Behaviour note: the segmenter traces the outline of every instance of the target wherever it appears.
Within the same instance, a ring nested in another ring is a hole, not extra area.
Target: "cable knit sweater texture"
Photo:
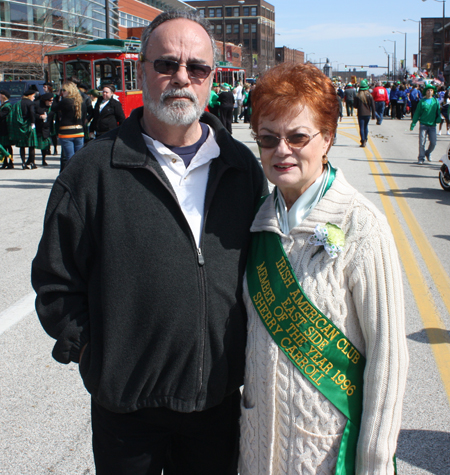
[[[402,277],[398,256],[392,234],[386,219],[377,208],[346,182],[339,168],[333,185],[307,218],[287,235],[281,233],[276,216],[272,194],[261,207],[252,225],[252,232],[269,231],[278,234],[301,286],[314,304],[334,322],[366,358],[362,423],[357,448],[356,475],[390,475],[394,473],[393,462],[401,421],[402,406],[408,362],[405,331]],[[292,364],[278,348],[263,325],[253,306],[245,282],[244,297],[248,313],[248,334],[245,384],[242,402],[240,475],[325,475],[334,474],[342,434],[347,420]],[[317,224],[337,224],[347,236],[344,251],[332,260],[322,247],[316,247],[308,242]]]

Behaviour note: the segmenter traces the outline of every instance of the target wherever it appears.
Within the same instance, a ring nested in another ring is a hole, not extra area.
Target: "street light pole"
[[[418,23],[418,51],[417,62],[417,66],[420,71],[421,67],[421,21],[418,21],[410,19],[405,19],[402,21],[412,21]]]
[[[393,42],[394,44],[394,49],[393,66],[393,70],[394,82],[396,79],[396,41],[394,40],[383,40],[386,41]]]
[[[407,35],[406,31],[405,33],[397,31],[393,31],[393,33],[405,34],[405,43],[404,60],[404,65],[405,75],[406,73],[406,61],[407,53],[406,55],[407,47]]]
[[[387,56],[387,77],[389,81],[390,71],[390,55],[386,50],[384,46],[379,46],[379,47],[384,49],[384,51]]]

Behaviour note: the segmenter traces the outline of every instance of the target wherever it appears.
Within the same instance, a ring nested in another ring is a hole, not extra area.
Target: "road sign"
[[[378,65],[370,65],[367,67],[372,68],[378,68]]]

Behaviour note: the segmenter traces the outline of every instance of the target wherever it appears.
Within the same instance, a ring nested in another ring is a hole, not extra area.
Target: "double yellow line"
[[[379,166],[391,192],[434,283],[449,313],[450,313],[450,279],[412,212],[405,198],[399,189],[388,167],[378,151],[370,135],[368,142],[373,153],[366,146],[365,151],[376,186],[380,194],[382,204],[393,233],[397,248],[426,331],[449,402],[450,402],[450,338],[447,330],[441,319],[433,297],[429,290],[428,285],[422,273],[405,232],[400,224],[393,205],[391,196],[389,197],[377,167]],[[359,142],[359,137],[339,131],[340,134]]]

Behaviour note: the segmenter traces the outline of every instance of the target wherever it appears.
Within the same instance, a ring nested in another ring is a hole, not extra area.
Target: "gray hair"
[[[184,10],[173,10],[171,11],[163,12],[154,19],[145,29],[142,34],[141,41],[141,46],[140,53],[145,56],[150,35],[156,28],[165,22],[176,19],[186,19],[194,22],[200,25],[207,33],[210,39],[213,52],[213,59],[214,63],[211,67],[215,68],[215,64],[219,56],[219,52],[211,29],[211,25],[209,21],[202,17],[196,12],[195,13]]]

